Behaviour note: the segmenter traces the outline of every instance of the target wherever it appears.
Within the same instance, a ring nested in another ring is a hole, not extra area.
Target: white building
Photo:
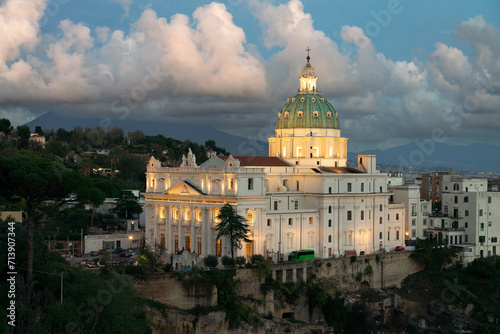
[[[357,168],[347,167],[347,138],[341,137],[338,114],[328,100],[318,94],[315,74],[308,57],[307,64],[303,67],[298,94],[289,99],[278,115],[275,137],[269,138],[269,157],[229,156],[214,156],[198,167],[191,151],[178,168],[162,167],[159,161],[152,157],[149,162],[146,175],[147,183],[146,191],[143,195],[146,201],[146,243],[163,245],[168,253],[174,253],[184,248],[196,252],[203,257],[208,254],[222,256],[231,254],[227,240],[216,239],[217,216],[220,208],[227,203],[233,205],[239,214],[247,218],[253,242],[238,250],[238,255],[248,257],[254,254],[272,255],[279,254],[286,259],[290,252],[302,249],[311,249],[321,258],[345,255],[349,251],[372,253],[384,247],[388,250],[404,245],[406,210],[403,203],[389,203],[388,183],[403,184],[402,178],[380,173],[376,168],[376,157],[372,155],[359,155]]]
[[[420,185],[410,184],[405,185],[389,186],[388,189],[393,193],[390,198],[390,202],[397,203],[402,203],[407,210],[407,213],[404,218],[405,222],[406,240],[427,239],[428,222],[429,218],[428,217],[432,210],[431,203],[421,200]]]
[[[478,257],[484,257],[498,254],[500,230],[500,193],[487,191],[487,179],[474,179],[466,178],[462,175],[443,175],[442,210],[442,216],[436,217],[430,217],[430,223],[429,232],[431,236],[439,241],[444,241],[450,245],[465,249],[466,263]]]

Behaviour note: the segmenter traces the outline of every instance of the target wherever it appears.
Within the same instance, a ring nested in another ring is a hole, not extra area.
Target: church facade
[[[315,71],[308,58],[303,69],[297,94],[289,99],[278,115],[275,137],[269,138],[269,157],[235,156],[214,156],[199,166],[190,151],[179,167],[163,167],[153,156],[149,161],[146,175],[147,185],[144,195],[146,202],[146,244],[160,244],[170,254],[186,249],[203,257],[209,254],[220,256],[230,255],[228,240],[216,238],[217,215],[224,204],[232,204],[239,214],[247,218],[252,242],[237,251],[237,255],[249,257],[254,254],[286,259],[291,252],[303,249],[314,250],[317,258],[339,257],[356,252],[372,253],[383,249],[390,250],[404,245],[406,210],[403,204],[390,202],[391,193],[387,185],[403,185],[402,177],[380,173],[376,168],[376,156],[359,154],[357,168],[347,166],[347,138],[342,137],[338,114],[328,100],[320,95],[317,88]]]

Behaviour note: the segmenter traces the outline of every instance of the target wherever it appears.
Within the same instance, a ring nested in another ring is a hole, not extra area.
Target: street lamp
[[[129,243],[130,247],[128,247],[132,249],[132,244],[133,236],[131,235],[128,237],[130,241],[130,245]]]

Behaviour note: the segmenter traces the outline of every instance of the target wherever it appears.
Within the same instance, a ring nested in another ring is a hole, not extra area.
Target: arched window
[[[328,237],[328,242],[331,243],[332,241],[332,237],[330,234]]]
[[[332,114],[330,111],[328,112],[327,113],[327,118],[331,118]]]
[[[381,185],[380,187],[380,193],[384,192],[383,191],[383,189]]]
[[[399,230],[397,230],[396,233],[396,240],[399,240]]]
[[[200,222],[202,221],[203,215],[201,210],[199,210],[197,214],[197,221]]]
[[[192,220],[191,219],[191,211],[188,207],[186,210],[185,219],[188,221]]]
[[[379,223],[382,224],[382,217],[379,218]]]
[[[328,227],[331,227],[332,225],[332,221],[330,218],[328,221]]]
[[[380,212],[384,211],[383,210],[383,206],[384,205],[380,204],[379,209]]]
[[[220,212],[217,208],[214,212],[214,220],[216,223],[220,223],[221,219],[220,221],[220,218],[216,218],[219,216]]]
[[[318,111],[314,111],[313,113],[313,117],[316,118],[320,117],[319,116],[319,112]]]
[[[329,194],[332,194],[332,187],[329,187]]]
[[[296,184],[296,191],[299,191],[299,182],[297,179]]]
[[[332,206],[329,206],[328,211],[330,213],[332,213]]]
[[[379,232],[379,239],[382,240],[383,236],[382,232]]]
[[[161,219],[165,219],[166,215],[166,211],[165,207],[162,207],[160,210],[160,217]]]
[[[179,210],[178,208],[174,208],[173,211],[173,219],[175,220],[179,220]]]

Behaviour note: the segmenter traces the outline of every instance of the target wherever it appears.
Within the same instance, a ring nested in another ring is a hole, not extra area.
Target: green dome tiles
[[[318,94],[305,94],[298,94],[293,98],[289,99],[278,115],[276,129],[298,129],[311,128],[334,129],[340,129],[340,126],[337,113],[331,104],[324,98]]]

